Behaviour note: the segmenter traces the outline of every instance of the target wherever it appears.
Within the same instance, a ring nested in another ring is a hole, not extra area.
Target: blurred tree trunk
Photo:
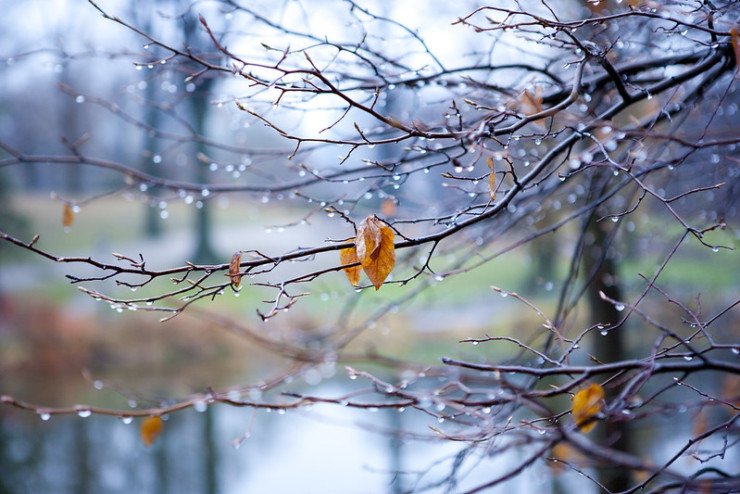
[[[613,328],[621,321],[622,313],[611,303],[602,299],[600,293],[613,300],[623,300],[616,262],[611,252],[615,250],[610,248],[614,240],[616,229],[611,222],[605,221],[598,222],[599,215],[596,207],[589,220],[584,234],[592,239],[592,243],[586,246],[584,261],[585,274],[591,278],[587,291],[592,324],[600,323],[609,328]],[[592,355],[602,363],[616,362],[626,359],[625,331],[626,327],[623,325],[602,335],[599,331],[592,332]],[[611,425],[611,429],[603,433],[600,439],[614,449],[628,453],[632,450],[629,431],[625,422],[617,422]],[[607,467],[599,471],[599,481],[612,492],[621,492],[627,490],[632,484],[632,479],[622,471]],[[602,185],[608,183],[606,173],[594,180],[594,186],[589,201],[596,199],[604,189]],[[615,395],[607,387],[605,391],[607,404]]]
[[[201,202],[201,207],[197,208],[195,218],[196,246],[192,261],[198,264],[214,264],[219,261],[219,257],[215,252],[212,245],[212,219],[209,201],[204,198]],[[204,76],[196,79],[197,88],[190,99],[191,105],[193,130],[198,137],[205,135],[205,131],[209,108],[208,99],[215,80]],[[199,50],[206,46],[210,46],[212,42],[203,32],[197,19],[192,15],[186,15],[183,24],[185,39],[189,49]],[[208,155],[206,147],[201,141],[195,139],[194,182],[205,185],[209,181],[207,165],[197,158],[201,155]],[[192,72],[197,72],[197,66]]]
[[[58,125],[63,139],[70,145],[78,141],[82,136],[78,119],[80,112],[77,108],[73,108],[76,104],[75,99],[71,96],[64,94],[59,100]],[[64,191],[67,193],[76,194],[82,191],[82,167],[73,165],[64,167]],[[61,63],[62,70],[60,76],[60,82],[64,85],[70,87],[76,86],[70,73],[69,61],[65,61]]]
[[[145,219],[144,232],[147,237],[152,238],[160,237],[162,233],[162,226],[159,209],[150,203],[156,199],[158,192],[156,188],[151,188],[149,191],[150,200],[145,204]],[[161,171],[156,165],[153,160],[153,156],[157,153],[157,140],[149,131],[146,135],[145,147],[142,156],[142,168],[145,173],[153,176],[157,176],[161,175]],[[150,104],[146,106],[145,115],[145,124],[151,128],[156,129],[159,123],[159,114],[156,108]],[[145,97],[148,102],[154,102],[156,97],[155,93],[156,87],[151,81],[147,82]]]
[[[202,200],[202,207],[196,209],[195,218],[196,246],[192,259],[196,264],[214,264],[220,261],[212,246],[212,221],[210,203],[206,200]],[[200,136],[204,135],[208,106],[207,100],[208,88],[212,84],[207,80],[201,87],[200,94],[192,98],[193,126],[196,133]],[[207,164],[196,158],[194,162],[194,182],[204,184],[208,182]],[[196,141],[194,156],[206,154],[205,144]]]
[[[204,493],[209,494],[219,492],[217,479],[218,463],[217,449],[215,443],[217,439],[215,432],[216,425],[213,416],[214,412],[213,407],[209,407],[203,414],[203,429],[202,444],[204,448],[203,455],[204,453],[203,463]]]

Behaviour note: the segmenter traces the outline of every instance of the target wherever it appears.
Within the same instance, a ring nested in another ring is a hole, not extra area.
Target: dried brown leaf
[[[592,383],[576,392],[572,399],[573,406],[571,412],[575,420],[576,425],[580,428],[582,432],[587,433],[595,427],[595,417],[601,412],[604,396],[604,391],[602,387],[596,383]]]
[[[395,256],[394,233],[390,227],[384,225],[379,228],[381,235],[381,240],[378,247],[362,262],[363,270],[377,290],[382,286],[385,280],[392,270],[395,263]]]
[[[163,429],[163,422],[160,416],[151,416],[153,417],[148,417],[142,420],[140,426],[140,437],[145,446],[149,447],[149,446],[153,445],[161,434]]]
[[[359,261],[357,254],[356,248],[352,246],[340,250],[340,263],[343,265],[358,263]],[[360,275],[362,268],[361,265],[352,266],[344,269],[345,274],[353,286],[355,286],[359,283]]]
[[[522,111],[525,116],[529,116],[534,115],[543,111],[542,100],[542,86],[535,86],[533,94],[527,89],[519,96],[518,100]],[[541,127],[545,127],[544,119],[539,119],[534,121],[535,124]]]
[[[231,280],[232,286],[235,288],[239,287],[241,279],[240,266],[242,252],[235,252],[232,257],[229,266],[229,276]]]
[[[358,260],[364,264],[366,259],[373,255],[380,246],[382,237],[381,230],[382,222],[374,215],[368,215],[359,225],[357,230],[356,249]]]
[[[72,224],[74,220],[74,212],[72,208],[68,203],[64,203],[63,209],[62,220],[62,224],[64,228],[69,228]]]

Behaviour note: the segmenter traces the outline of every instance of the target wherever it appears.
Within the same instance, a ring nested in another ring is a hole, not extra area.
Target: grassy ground
[[[565,230],[551,247],[558,252],[550,281],[536,273],[528,249],[518,249],[476,268],[438,281],[423,277],[404,286],[387,284],[379,291],[365,290],[347,321],[339,317],[355,293],[342,273],[332,273],[298,289],[311,293],[290,310],[264,325],[255,314],[255,308],[267,309],[262,301],[273,296],[267,289],[245,285],[238,298],[229,293],[207,307],[245,322],[254,331],[274,339],[300,337],[308,341],[352,327],[389,302],[401,301],[410,291],[420,290],[420,294],[363,333],[352,348],[359,351],[372,347],[385,354],[432,365],[443,355],[502,360],[517,349],[507,344],[474,346],[457,342],[463,338],[513,334],[524,339],[543,337],[542,319],[514,297],[504,299],[489,287],[493,285],[522,294],[550,315],[557,304],[558,283],[568,270],[569,235]],[[155,314],[119,314],[80,293],[62,277],[72,269],[29,254],[18,253],[0,266],[0,293],[4,293],[0,372],[16,376],[68,372],[78,374],[83,367],[113,377],[120,374],[157,384],[171,382],[173,369],[182,379],[177,380],[184,387],[227,382],[234,377],[276,364],[250,341],[215,329],[201,320],[179,317],[163,326]],[[57,255],[89,255],[112,261],[112,250],[131,256],[144,254],[150,267],[163,268],[182,265],[192,252],[191,226],[195,206],[175,201],[167,207],[169,218],[162,220],[163,234],[158,240],[142,236],[145,205],[112,197],[81,208],[69,230],[61,227],[62,205],[46,197],[17,196],[12,207],[29,220],[29,232],[43,234],[37,245]],[[313,223],[279,232],[273,225],[303,216],[283,205],[269,205],[229,198],[229,204],[214,202],[214,246],[226,262],[238,249],[257,248],[273,254],[352,235],[351,228],[341,220],[329,221],[323,214],[309,219]],[[721,250],[716,253],[693,240],[686,243],[659,279],[659,285],[692,301],[698,293],[721,304],[737,295],[740,258],[735,251]],[[645,286],[639,274],[651,277],[681,232],[668,229],[638,245],[619,265],[621,280],[633,295]],[[716,232],[708,241],[733,246],[734,240],[729,232]],[[457,258],[438,257],[432,263],[441,273],[456,262]],[[577,320],[586,324],[587,310],[579,310]],[[490,252],[506,245],[504,238]],[[299,263],[287,269],[304,269]]]

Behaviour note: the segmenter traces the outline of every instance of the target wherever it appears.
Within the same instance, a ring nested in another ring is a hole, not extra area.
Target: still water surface
[[[0,493],[112,493],[301,493],[396,493],[426,486],[425,492],[448,492],[443,485],[434,486],[448,474],[461,444],[403,440],[387,432],[402,429],[429,433],[428,425],[439,426],[433,418],[414,411],[381,410],[376,412],[349,409],[335,405],[316,405],[309,409],[279,414],[216,405],[201,414],[191,409],[168,416],[162,437],[149,449],[140,442],[137,422],[128,425],[113,417],[94,416],[82,419],[75,416],[54,416],[45,422],[33,413],[6,409],[0,410]],[[466,468],[459,487],[472,487],[491,479],[490,472],[510,468],[518,458],[510,456],[489,460],[484,455],[472,473]],[[535,465],[520,479],[495,492],[542,492],[550,473],[544,465]],[[314,388],[316,395],[339,396],[343,390],[331,383]],[[233,446],[251,424],[249,437],[238,447]]]

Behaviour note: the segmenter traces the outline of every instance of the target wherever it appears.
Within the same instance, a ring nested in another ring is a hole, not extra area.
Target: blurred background
[[[76,149],[102,161],[98,167],[42,162],[0,167],[0,230],[26,242],[39,233],[38,247],[58,256],[83,256],[114,262],[111,252],[144,257],[148,266],[163,269],[185,263],[225,263],[241,248],[276,254],[354,236],[350,224],[324,212],[324,205],[351,204],[354,219],[376,211],[401,220],[442,212],[429,205],[442,191],[437,172],[416,175],[400,191],[392,175],[369,190],[354,177],[349,183],[319,184],[308,190],[312,200],[294,193],[289,184],[313,171],[329,170],[343,150],[319,147],[294,162],[286,159],[293,147],[233,105],[233,98],[254,96],[256,106],[270,95],[255,94],[238,78],[188,80],[181,65],[169,68],[166,51],[104,17],[89,2],[66,0],[0,1],[0,142],[0,160],[16,152],[33,156],[74,155]],[[437,421],[412,410],[351,410],[337,405],[317,405],[290,413],[219,406],[190,409],[166,417],[163,435],[151,448],[141,443],[137,425],[112,417],[51,416],[0,406],[0,493],[249,492],[402,492],[423,486],[430,492],[445,492],[444,475],[459,453],[457,445],[423,439]],[[217,389],[263,398],[258,386],[288,372],[291,361],[210,323],[197,310],[161,324],[157,313],[122,311],[80,293],[64,275],[86,276],[91,271],[53,262],[3,242],[0,246],[0,393],[46,407],[69,407],[79,403],[114,408],[153,406]],[[554,234],[448,278],[430,279],[417,291],[390,284],[353,302],[354,291],[340,272],[318,279],[295,307],[266,324],[255,315],[270,291],[253,285],[221,297],[207,308],[239,319],[256,332],[280,340],[316,342],[339,327],[364,324],[364,330],[348,349],[359,354],[369,350],[412,361],[414,377],[443,356],[503,361],[516,354],[517,348],[458,345],[460,339],[494,334],[535,336],[542,326],[536,314],[490,290],[490,284],[523,294],[544,310],[557,306],[559,287],[569,268],[567,256],[579,227],[567,225]],[[693,243],[662,274],[662,286],[676,296],[700,296],[705,313],[712,313],[737,299],[740,259],[731,249],[715,252]],[[657,208],[626,217],[619,266],[626,294],[637,294],[643,281],[637,273],[653,273],[682,230],[677,223],[666,225],[666,212]],[[176,46],[186,43],[199,53],[211,45],[192,14],[180,23],[188,2],[160,1],[99,2],[103,9]],[[410,22],[445,60],[474,49],[474,33],[449,35],[451,21],[476,7],[473,1],[421,11],[410,5],[389,6],[380,1],[376,9]],[[334,38],[358,36],[357,19],[330,2],[254,2],[254,12]],[[329,361],[300,368],[266,399],[279,399],[282,390],[337,398],[363,386],[347,379],[343,363]],[[218,31],[252,31],[241,50],[262,58],[286,35],[259,23],[241,26],[226,2],[198,4],[198,9]],[[723,191],[679,201],[676,208],[690,208],[707,221],[726,218],[729,228],[711,233],[711,243],[738,245],[736,183]],[[592,485],[570,472],[559,476],[540,463],[499,492],[596,492]],[[124,164],[153,176],[198,183],[245,185],[246,192],[169,191],[141,182],[126,183],[110,163]],[[384,104],[403,119],[448,106],[437,88],[404,88]],[[718,177],[740,175],[735,145],[716,153],[696,153]],[[638,439],[658,458],[670,449],[671,431],[646,421]],[[439,273],[456,270],[475,235],[443,251],[434,262]],[[334,113],[317,107],[313,117],[297,122],[275,111],[275,120],[298,130],[331,126]],[[736,133],[737,97],[734,93],[723,102],[718,127]],[[735,311],[716,337],[725,342],[737,341],[740,315]],[[515,453],[490,460],[490,468],[508,469],[523,459]],[[466,472],[465,485],[476,485],[488,477],[484,468]],[[386,149],[357,151],[352,160],[382,159]],[[541,221],[554,221],[562,205],[553,197]],[[676,405],[677,421],[690,428],[697,418]],[[485,243],[490,254],[512,243],[504,238]],[[392,31],[373,34],[388,46],[396,40]],[[579,2],[562,2],[563,8],[584,8]],[[629,344],[640,345],[642,335],[635,331]],[[127,287],[106,288],[116,294],[126,293]],[[278,274],[302,271],[293,265]],[[504,51],[514,61],[521,53]]]

